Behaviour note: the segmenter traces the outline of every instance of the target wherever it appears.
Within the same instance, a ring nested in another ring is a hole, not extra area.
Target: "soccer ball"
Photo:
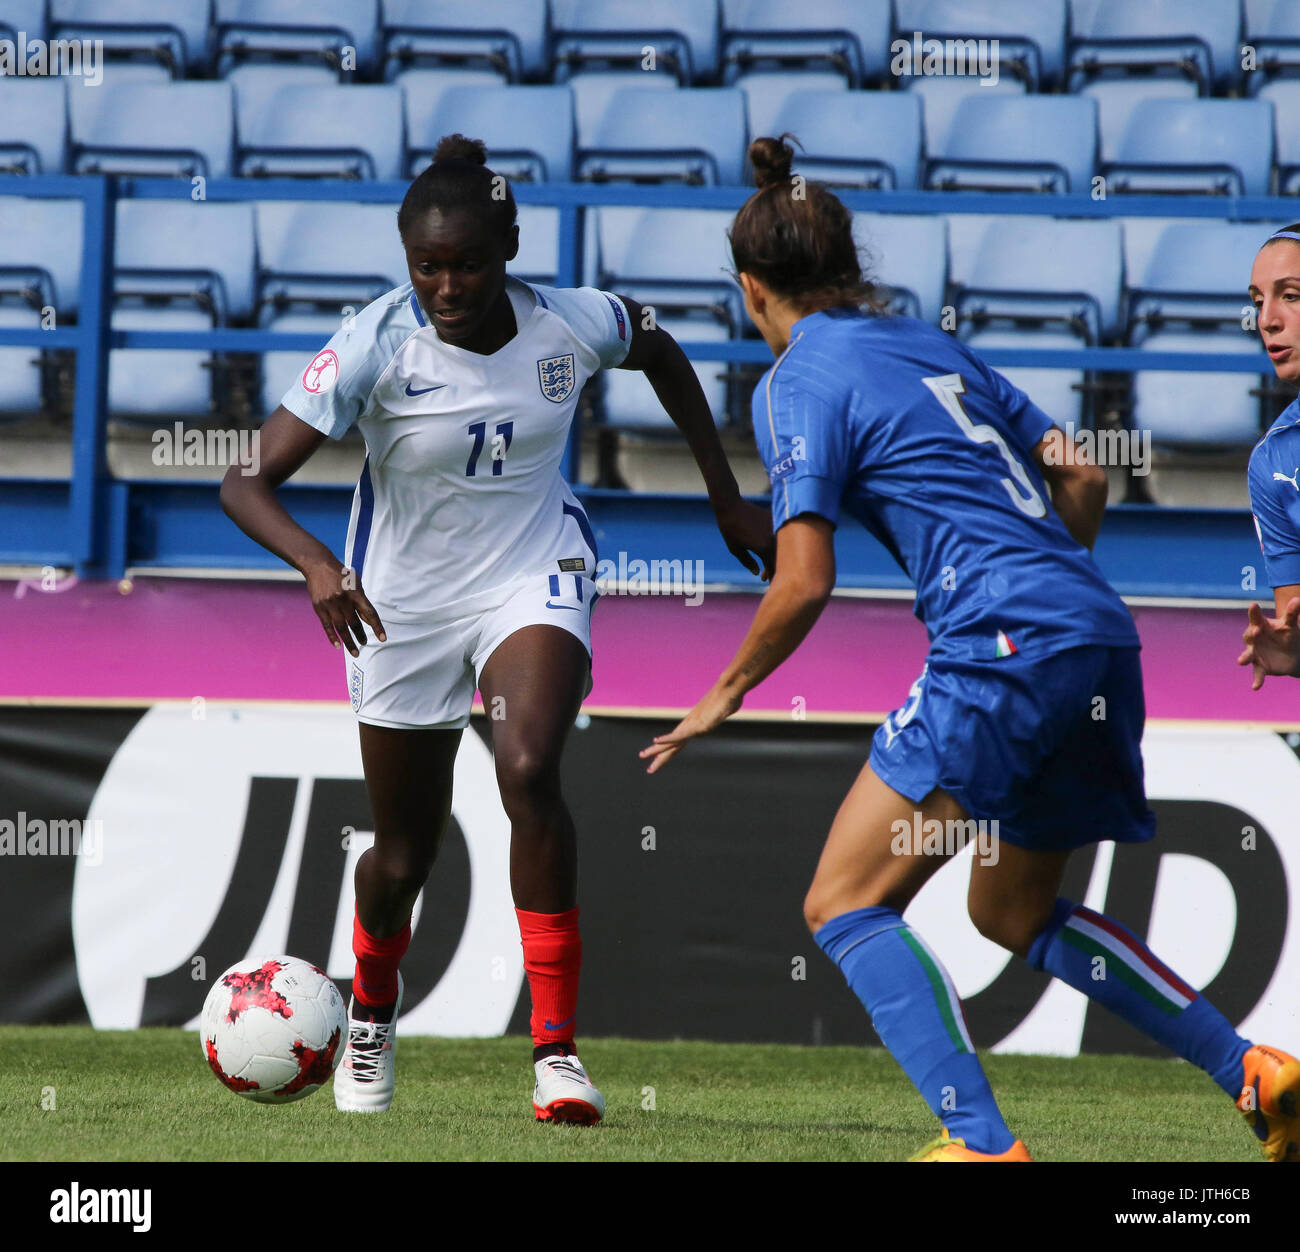
[[[226,970],[209,991],[201,1015],[200,1040],[205,1058],[219,1082],[242,1096],[264,1103],[287,1103],[301,1099],[328,1081],[341,1057],[348,1021],[341,992],[322,970],[297,957],[281,956],[240,962]]]

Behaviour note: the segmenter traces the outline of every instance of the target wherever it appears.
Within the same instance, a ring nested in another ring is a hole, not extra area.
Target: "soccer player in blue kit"
[[[1251,606],[1239,664],[1253,666],[1253,689],[1261,688],[1266,676],[1300,676],[1300,495],[1300,400],[1292,402],[1276,419],[1251,453],[1248,476],[1252,510],[1270,585],[1274,588],[1275,618],[1266,618],[1258,605]],[[1252,268],[1249,294],[1257,313],[1257,329],[1281,382],[1300,384],[1300,222],[1272,234],[1261,247]]]
[[[1300,1160],[1300,1061],[1240,1037],[1226,1018],[1117,921],[1057,895],[1070,851],[1100,841],[1138,842],[1154,836],[1154,816],[1146,805],[1140,742],[1145,717],[1137,633],[1130,614],[1090,556],[1107,499],[1104,471],[1087,463],[1045,413],[960,343],[927,323],[882,313],[861,273],[847,209],[824,188],[791,180],[793,151],[783,139],[761,138],[749,150],[759,189],[736,215],[730,242],[748,313],[777,358],[754,391],[752,425],[770,480],[778,566],[746,638],[712,689],[675,729],[642,751],[652,773],[740,708],[744,695],[793,652],[816,621],[835,584],[833,533],[843,515],[865,524],[911,576],[930,654],[904,703],[876,730],[869,759],[834,819],[804,906],[807,925],[871,1016],[876,1031],[943,1124],[941,1135],[911,1159],[931,1161],[1028,1161],[1028,1150],[1005,1124],[973,1046],[953,984],[937,957],[902,917],[910,901],[945,860],[918,837],[933,825],[997,818],[1000,855],[973,861],[967,908],[980,933],[1085,994],[1208,1073],[1240,1107],[1270,1160]],[[916,836],[896,847],[899,821]]]

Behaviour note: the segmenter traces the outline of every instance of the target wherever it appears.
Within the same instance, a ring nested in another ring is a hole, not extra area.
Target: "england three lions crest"
[[[550,401],[559,404],[567,400],[576,385],[573,353],[537,361],[537,366],[542,394]]]

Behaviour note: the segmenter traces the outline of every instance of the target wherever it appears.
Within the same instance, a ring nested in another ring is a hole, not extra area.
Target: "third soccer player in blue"
[[[1270,1160],[1300,1160],[1300,1061],[1275,1049],[1253,1044],[1123,924],[1058,894],[1070,852],[1102,840],[1137,843],[1154,837],[1154,817],[1146,804],[1140,742],[1145,718],[1138,636],[1130,614],[1090,555],[1106,506],[1106,478],[1025,395],[956,340],[924,322],[886,314],[861,273],[847,209],[825,189],[791,179],[792,148],[764,137],[750,151],[758,189],[736,216],[730,242],[748,313],[777,358],[753,393],[754,435],[771,480],[778,567],[740,649],[710,691],[675,729],[642,752],[652,773],[740,708],[743,696],[797,648],[821,613],[835,583],[834,530],[844,516],[860,521],[888,549],[916,585],[915,611],[930,635],[930,656],[903,703],[876,731],[869,758],[834,819],[803,909],[810,930],[871,1016],[876,1031],[942,1123],[942,1134],[912,1159],[932,1161],[1026,1161],[1030,1153],[1004,1121],[974,1049],[952,980],[902,913],[952,849],[920,836],[977,820],[998,821],[998,854],[973,861],[967,908],[979,933],[1085,994],[1207,1073],[1242,1110]]]

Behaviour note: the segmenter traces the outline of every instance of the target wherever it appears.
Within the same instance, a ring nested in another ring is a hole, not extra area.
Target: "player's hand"
[[[332,560],[309,566],[304,572],[313,606],[329,640],[334,648],[344,646],[353,657],[359,656],[359,648],[367,643],[363,622],[369,626],[380,641],[386,641],[386,634],[376,611],[365,595],[356,573]]]
[[[775,561],[775,540],[772,532],[770,511],[738,497],[730,504],[716,510],[718,528],[729,550],[750,573],[759,574],[764,581],[770,581]],[[759,566],[750,552],[757,554],[762,564],[761,575]]]
[[[672,759],[686,742],[692,738],[709,733],[741,707],[742,697],[721,693],[715,688],[698,703],[682,720],[674,730],[665,735],[656,736],[652,744],[639,753],[640,759],[650,759],[647,774],[655,773]]]
[[[1238,665],[1252,664],[1253,668],[1252,690],[1260,690],[1267,675],[1280,676],[1300,676],[1300,597],[1289,600],[1281,618],[1266,618],[1258,604],[1252,603],[1248,611],[1249,623],[1243,635],[1244,651],[1238,658]]]

